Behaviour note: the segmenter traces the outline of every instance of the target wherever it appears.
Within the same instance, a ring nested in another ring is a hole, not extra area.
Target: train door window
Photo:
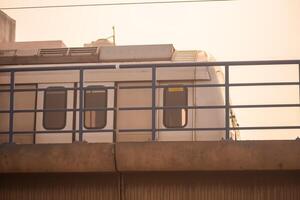
[[[44,95],[44,109],[47,110],[43,112],[43,125],[45,129],[51,130],[57,130],[62,129],[65,127],[66,123],[66,111],[50,111],[48,110],[55,109],[66,109],[67,107],[67,90],[63,87],[48,87],[45,92]]]
[[[164,101],[163,103],[164,107],[181,106],[187,106],[188,104],[188,91],[186,87],[166,87],[168,88],[164,88]],[[165,127],[170,128],[182,128],[187,125],[187,109],[185,108],[172,109],[170,108],[164,108],[163,111],[163,123]]]
[[[107,107],[107,90],[101,86],[88,86],[85,91],[84,100],[84,108],[87,109],[106,109]],[[86,129],[100,129],[106,127],[107,110],[89,110],[84,112],[84,124]]]

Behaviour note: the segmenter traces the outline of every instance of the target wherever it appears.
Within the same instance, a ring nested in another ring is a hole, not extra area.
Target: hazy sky
[[[118,45],[141,44],[172,43],[176,49],[202,49],[212,54],[218,60],[250,60],[273,59],[300,59],[300,0],[238,0],[226,2],[209,2],[181,4],[119,6],[72,8],[38,9],[26,10],[3,10],[17,21],[17,32],[16,39],[20,41],[41,40],[62,40],[69,46],[80,46],[96,39],[109,36],[112,32],[111,27],[116,26],[116,41]],[[234,104],[277,103],[299,103],[298,87],[284,86],[286,87],[235,88],[231,90],[231,97]],[[257,109],[244,109],[236,110],[237,116],[242,126],[253,125],[261,126],[276,125],[300,125],[300,108],[278,108],[265,110]],[[287,67],[283,66],[275,68],[268,67],[232,69],[232,81],[238,82],[245,81],[298,81],[298,66]],[[113,1],[97,0],[0,0],[0,7],[28,6],[37,5],[76,4],[89,3],[104,3]],[[291,131],[282,130],[271,136],[275,139],[295,138],[300,130]],[[265,138],[266,130],[261,134],[257,133],[253,137],[253,132],[248,131],[242,135],[244,139],[259,138]],[[127,2],[131,0],[125,0],[116,2]]]

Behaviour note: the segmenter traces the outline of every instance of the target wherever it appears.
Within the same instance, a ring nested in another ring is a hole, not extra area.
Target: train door
[[[190,141],[194,140],[194,131],[188,129],[194,128],[195,110],[191,109],[184,108],[170,109],[165,108],[158,110],[158,125],[159,129],[170,129],[168,130],[162,130],[158,132],[157,139],[161,141]],[[194,106],[194,91],[195,91],[193,87],[184,87],[188,84],[190,85],[194,82],[162,82],[158,84],[168,87],[159,88],[158,103],[159,107],[165,106],[163,107],[190,106]],[[168,85],[173,85],[169,87]]]
[[[151,131],[131,131],[121,132],[118,130],[131,129],[151,129],[152,123],[152,114],[151,109],[145,110],[123,110],[120,108],[129,107],[151,107],[152,103],[152,88],[125,88],[123,87],[140,86],[151,86],[151,82],[122,82],[118,84],[117,107],[118,108],[117,117],[117,142],[134,141],[152,141],[152,136]]]
[[[100,110],[103,108],[114,108],[114,89],[108,89],[114,86],[114,82],[90,82],[84,84],[85,91],[84,92],[84,108],[88,110],[83,113],[83,131],[84,129],[83,137],[83,141],[91,143],[113,143],[114,115],[114,110],[110,109],[111,110]],[[78,131],[79,125],[77,122],[76,128]],[[79,101],[77,101],[77,108],[79,108]],[[76,118],[79,119],[79,115],[77,112]],[[78,140],[79,136],[77,133],[76,140]],[[77,95],[77,99],[79,99],[79,92]],[[99,110],[91,110],[94,108]],[[96,131],[100,129],[102,131]]]
[[[14,110],[20,111],[14,113],[13,122],[14,122],[13,127],[13,142],[19,144],[30,144],[34,143],[35,117],[35,111],[27,111],[30,110],[34,110],[36,106],[36,84],[16,84],[14,89],[21,90],[23,89],[28,91],[14,91]],[[8,143],[9,125],[10,113],[0,113],[0,132],[4,133],[0,135],[0,143]],[[9,110],[10,98],[10,92],[0,92],[0,110]],[[7,85],[0,85],[0,90],[9,90],[11,86]],[[24,112],[19,112],[23,110],[28,110]]]
[[[63,111],[60,109],[73,109],[74,95],[74,91],[67,89],[74,87],[74,83],[57,83],[53,84],[51,83],[49,84],[39,84],[38,87],[46,90],[42,91],[39,91],[37,101],[37,109],[44,109],[43,113],[42,111],[37,113],[36,129],[38,133],[36,134],[36,143],[71,143],[73,134],[73,111]],[[56,111],[49,111],[49,109],[56,109]],[[39,132],[44,132],[40,134]]]

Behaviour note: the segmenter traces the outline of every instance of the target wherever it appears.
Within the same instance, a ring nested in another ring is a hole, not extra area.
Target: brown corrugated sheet
[[[135,174],[127,174],[123,176],[124,194],[124,199],[129,200],[203,200],[285,200],[300,200],[300,172],[206,172],[198,173],[189,172],[181,173],[151,173],[145,174],[141,173]]]
[[[300,171],[283,171],[247,172],[155,172],[125,173],[120,176],[116,173],[104,174],[96,173],[56,174],[4,174],[0,175],[0,200],[21,200],[19,199],[46,200],[55,199],[74,200],[78,199],[91,200],[97,199],[98,200],[164,200],[213,200],[300,200]]]
[[[0,175],[0,199],[3,200],[80,200],[89,200],[93,199],[102,200],[113,200],[118,199],[118,178],[117,174],[8,174],[4,175]]]

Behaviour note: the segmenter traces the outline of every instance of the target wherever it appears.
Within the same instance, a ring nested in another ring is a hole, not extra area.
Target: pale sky
[[[67,46],[81,46],[86,43],[111,35],[112,31],[111,26],[116,26],[116,39],[117,45],[145,44],[172,43],[178,49],[198,49],[207,51],[219,61],[234,60],[290,59],[300,59],[300,0],[237,0],[226,2],[209,2],[182,4],[119,6],[72,8],[39,9],[25,10],[3,10],[17,21],[16,41],[49,40],[63,40]],[[231,89],[231,97],[233,104],[293,103],[299,103],[299,90],[297,86],[280,86],[282,87],[236,88]],[[238,120],[241,126],[296,125],[300,125],[300,108],[278,108],[274,109],[242,109],[236,110]],[[298,70],[297,66],[288,67],[283,66],[275,68],[265,67],[232,69],[231,82],[298,81]],[[7,7],[41,5],[75,4],[92,3],[108,3],[113,1],[99,0],[0,0],[0,7]],[[278,131],[271,131],[272,137],[265,136],[268,131],[259,132],[247,131],[242,132],[242,139],[293,139],[300,135],[300,130],[282,130]],[[132,0],[114,1],[115,2],[132,2]]]

